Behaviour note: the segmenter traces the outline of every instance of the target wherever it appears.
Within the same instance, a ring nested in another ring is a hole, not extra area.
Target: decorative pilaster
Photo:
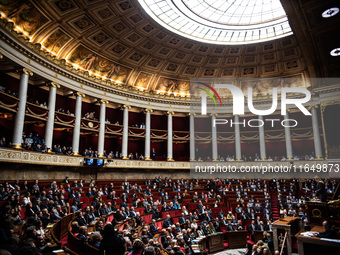
[[[123,116],[123,129],[122,146],[122,159],[128,159],[128,129],[129,129],[128,125],[129,109],[132,107],[128,105],[124,105],[123,107],[124,111]]]
[[[82,93],[76,92],[75,91],[74,96],[76,96],[75,115],[75,123],[73,131],[73,135],[72,144],[73,155],[79,155],[79,150],[80,132],[81,120],[82,102],[82,98],[86,96]]]
[[[190,123],[190,161],[196,161],[195,148],[195,114],[193,113],[189,113]]]
[[[211,114],[212,133],[212,161],[218,161],[218,153],[217,136],[217,130],[216,125],[214,125],[217,115],[218,114]]]
[[[174,113],[173,111],[169,111],[167,112],[168,118],[168,131],[167,148],[167,161],[174,161],[173,156],[173,131],[172,116]]]
[[[105,134],[105,126],[106,108],[106,104],[108,104],[108,101],[104,100],[98,100],[98,101],[100,104],[100,114],[99,119],[100,123],[100,127],[98,139],[98,157],[104,157],[104,152]]]
[[[19,93],[18,98],[19,96],[18,109],[15,118],[12,143],[13,148],[17,148],[18,149],[22,148],[21,144],[22,140],[23,130],[24,126],[24,122],[26,107],[27,93],[29,76],[33,76],[33,72],[25,68],[24,68],[20,70],[17,70],[17,72],[23,72],[21,73],[20,82]]]
[[[146,118],[145,123],[145,154],[144,156],[145,160],[151,160],[150,153],[151,134],[151,113],[154,111],[151,109],[145,109]]]
[[[45,85],[49,87],[49,94],[48,107],[49,111],[48,113],[48,117],[45,129],[45,142],[49,152],[52,152],[52,150],[53,134],[54,126],[55,108],[56,102],[56,94],[57,88],[61,88],[59,84],[55,82],[52,82]]]
[[[265,125],[261,125],[260,127],[259,125],[259,136],[260,152],[260,156],[262,161],[263,161],[267,160],[266,153],[265,137],[264,126]],[[261,122],[262,124],[263,122],[263,116],[261,115],[259,115],[258,118]]]
[[[317,106],[313,106],[311,109],[312,119],[313,135],[314,139],[315,157],[316,160],[321,160],[323,159],[322,154],[321,141],[319,129],[318,117]]]

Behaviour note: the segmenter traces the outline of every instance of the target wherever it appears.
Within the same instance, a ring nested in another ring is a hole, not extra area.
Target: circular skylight
[[[253,43],[275,39],[292,34],[285,12],[279,0],[138,0],[147,13],[158,23],[171,31],[188,38],[203,42],[215,44],[242,44]]]
[[[339,8],[337,7],[332,7],[334,8],[330,8],[326,10],[322,13],[322,17],[325,18],[329,18],[334,16],[339,13]]]

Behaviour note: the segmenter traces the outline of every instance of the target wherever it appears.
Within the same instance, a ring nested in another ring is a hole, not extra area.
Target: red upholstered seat
[[[220,230],[222,233],[226,233],[227,231],[226,232],[226,227],[225,226],[221,226],[220,229]]]
[[[163,228],[163,226],[164,220],[160,220],[162,221],[157,221],[155,225],[161,229]]]
[[[113,221],[114,217],[115,216],[111,215],[107,217],[107,219],[106,223],[111,222]]]
[[[147,224],[149,224],[151,222],[152,218],[152,214],[148,214],[150,215],[145,215],[141,217],[144,219],[144,223]]]
[[[26,207],[21,207],[20,215],[21,219],[25,219],[26,217]]]

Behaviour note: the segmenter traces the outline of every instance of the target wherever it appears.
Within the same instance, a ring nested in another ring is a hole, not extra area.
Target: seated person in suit
[[[202,230],[205,236],[210,234],[209,230],[206,223],[204,223],[202,227]]]
[[[230,231],[235,231],[235,229],[231,222],[231,220],[228,220],[227,229],[225,230]]]
[[[157,232],[158,234],[159,227],[156,226],[156,220],[154,219],[152,219],[152,221],[150,225],[150,229],[149,227],[151,234],[154,236]]]
[[[81,226],[86,226],[87,224],[87,222],[84,216],[84,212],[80,211],[79,216],[77,219],[77,221],[80,227]]]
[[[163,223],[163,228],[167,228],[171,226],[172,225],[171,216],[169,215],[167,215]]]
[[[334,227],[331,223],[330,221],[326,220],[325,222],[324,220],[322,224],[325,229],[326,230],[315,235],[318,237],[323,238],[336,239],[337,237],[337,233]]]
[[[184,213],[182,213],[180,219],[179,217],[179,222],[180,224],[184,224],[186,221],[186,219]]]
[[[217,232],[218,231],[220,230],[220,226],[221,224],[218,217],[217,216],[213,224]]]
[[[241,220],[238,220],[236,226],[235,224],[235,229],[240,231],[243,230],[244,230],[244,228],[242,224]]]
[[[94,232],[92,235],[92,239],[89,244],[94,247],[98,249],[99,249],[100,245],[100,242],[102,238],[101,234],[98,232]]]
[[[86,226],[81,226],[79,229],[79,235],[78,233],[77,238],[81,241],[79,242],[83,243],[87,242],[89,238],[88,235],[88,231]]]

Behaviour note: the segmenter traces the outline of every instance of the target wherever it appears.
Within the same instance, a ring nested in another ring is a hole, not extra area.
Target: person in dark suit
[[[315,235],[318,237],[323,238],[336,239],[337,237],[337,233],[333,225],[327,219],[325,222],[324,220],[322,224],[325,229],[326,230]]]
[[[153,211],[152,218],[153,219],[158,220],[161,216],[159,211],[158,208],[157,209]]]
[[[326,191],[324,182],[320,179],[317,179],[317,184],[316,195],[322,202],[326,202],[327,196],[327,191]]]
[[[269,219],[265,227],[265,231],[270,232],[274,231],[273,230],[271,219],[270,221]]]
[[[204,216],[204,220],[207,220],[205,221],[209,222],[214,219],[213,218],[208,212],[209,211],[205,211]]]
[[[182,213],[180,219],[179,217],[179,222],[180,224],[184,224],[186,221],[186,217],[185,219],[184,213]]]
[[[114,255],[121,255],[125,254],[125,239],[117,234],[112,224],[106,224],[103,231],[103,238],[100,244],[99,250],[99,254]]]
[[[153,148],[151,154],[151,159],[155,160],[156,158],[156,153],[155,148]]]
[[[167,228],[171,226],[172,224],[172,223],[170,215],[167,215],[163,223],[163,228]]]
[[[254,233],[256,229],[255,222],[256,221],[252,220],[251,223],[248,228],[252,238],[253,241],[254,239]]]
[[[244,228],[242,224],[241,220],[238,220],[236,225],[235,228],[235,229],[239,231],[244,230]]]
[[[84,216],[84,214],[81,210],[79,213],[79,218],[78,216],[77,221],[79,226],[86,226],[87,224],[87,222]]]
[[[229,219],[226,230],[229,231],[235,231],[235,229],[233,225],[232,225],[230,220]]]
[[[269,233],[267,233],[267,245],[271,253],[274,254],[274,243],[271,237],[271,234]]]
[[[219,219],[217,216],[213,224],[216,230],[219,231],[220,229],[220,224]]]
[[[222,209],[218,214],[218,217],[220,220],[224,218],[225,215],[224,214]]]
[[[158,233],[158,227],[156,225],[156,221],[157,220],[153,219],[150,225],[150,231],[153,236]]]
[[[80,241],[82,243],[83,243],[87,242],[89,238],[88,235],[88,231],[86,226],[81,226],[79,229],[79,233],[77,237]]]

